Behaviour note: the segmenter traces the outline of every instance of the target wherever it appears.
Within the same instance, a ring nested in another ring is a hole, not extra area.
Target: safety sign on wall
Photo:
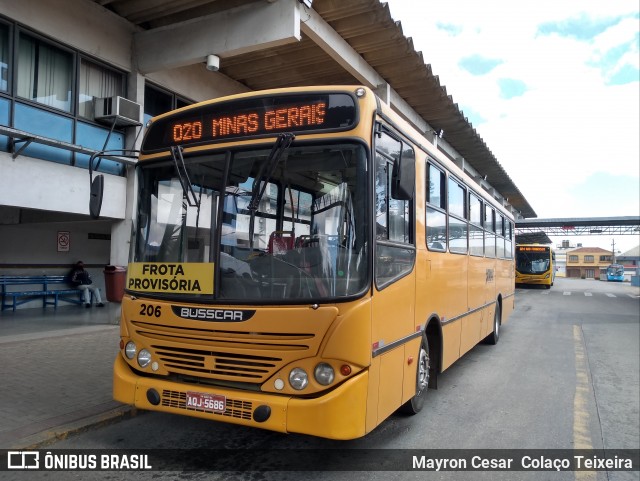
[[[58,231],[57,236],[57,252],[68,252],[70,249],[70,232],[66,231]]]

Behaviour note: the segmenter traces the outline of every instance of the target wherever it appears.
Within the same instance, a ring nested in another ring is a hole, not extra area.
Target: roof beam
[[[418,129],[424,132],[430,128],[424,120],[387,82],[360,54],[317,13],[311,9],[303,10],[302,16],[301,31],[322,49],[343,68],[357,79],[364,85],[372,88],[381,99],[390,105]]]
[[[274,2],[257,2],[172,25],[139,32],[134,35],[135,58],[138,62],[138,70],[144,74],[205,62],[206,56],[212,54],[223,58],[300,41],[300,11],[297,0],[279,0]]]
[[[306,9],[302,14],[301,30],[306,35],[340,65],[364,85],[375,90],[387,83],[366,61],[364,58],[357,53],[317,12],[312,9]]]

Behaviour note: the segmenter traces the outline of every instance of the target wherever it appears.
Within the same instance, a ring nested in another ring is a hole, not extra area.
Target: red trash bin
[[[124,294],[124,289],[126,281],[126,267],[107,265],[104,270],[106,297],[109,302],[121,302]]]

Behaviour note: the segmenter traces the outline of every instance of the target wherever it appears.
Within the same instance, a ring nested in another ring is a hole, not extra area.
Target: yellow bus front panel
[[[128,366],[122,357],[117,356],[114,367],[114,399],[141,409],[177,414],[265,429],[286,433],[302,433],[334,439],[351,439],[363,436],[366,432],[365,427],[365,411],[358,408],[366,403],[368,374],[365,370],[328,393],[316,398],[301,399],[290,396],[237,390],[216,386],[190,385],[154,378],[137,376]],[[186,391],[194,391],[211,396],[224,396],[226,405],[225,412],[215,412],[186,407]]]

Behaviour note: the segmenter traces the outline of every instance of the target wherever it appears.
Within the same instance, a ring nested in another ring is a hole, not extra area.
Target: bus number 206
[[[141,304],[139,315],[143,316],[160,318],[161,314],[161,308],[160,306],[156,306],[144,304]]]

